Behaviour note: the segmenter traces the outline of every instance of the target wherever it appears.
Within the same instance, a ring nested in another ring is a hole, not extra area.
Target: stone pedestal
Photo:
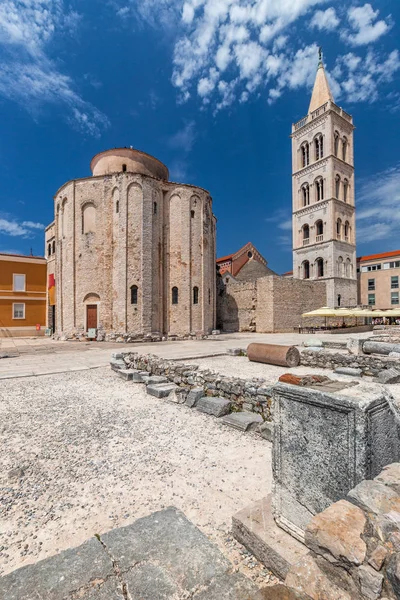
[[[360,384],[333,394],[279,383],[274,388],[273,493],[273,513],[277,524],[299,540],[304,542],[304,531],[311,518],[334,502],[346,497],[347,493],[364,479],[371,479],[379,474],[384,466],[400,459],[400,443],[399,430],[387,399],[387,392],[382,386],[371,384]]]

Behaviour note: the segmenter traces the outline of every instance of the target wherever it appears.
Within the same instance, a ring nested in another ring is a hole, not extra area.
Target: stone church
[[[69,181],[58,190],[54,198],[55,220],[46,230],[46,248],[50,249],[49,272],[55,285],[55,307],[49,307],[56,333],[68,335],[83,333],[94,329],[102,332],[134,337],[171,335],[208,334],[215,327],[216,313],[215,300],[216,220],[212,211],[212,200],[207,190],[189,185],[170,182],[168,168],[153,156],[131,148],[119,148],[98,153],[91,161],[92,176]]]

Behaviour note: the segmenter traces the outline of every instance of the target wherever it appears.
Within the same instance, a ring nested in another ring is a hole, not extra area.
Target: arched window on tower
[[[339,146],[340,136],[338,131],[335,131],[334,136],[334,154],[337,158],[338,157],[339,151]]]
[[[344,136],[342,142],[342,157],[343,161],[346,161],[347,155],[348,141],[346,136]]]
[[[304,261],[302,264],[302,271],[303,279],[309,279],[310,277],[310,265],[309,261]]]
[[[156,215],[157,213],[157,202],[154,202],[153,205],[153,214]]]
[[[339,255],[337,262],[337,273],[338,277],[343,277],[344,275],[344,265],[343,258],[340,256]]]
[[[336,228],[336,236],[339,241],[341,239],[342,227],[342,222],[340,218],[337,219]]]
[[[315,180],[316,194],[316,200],[317,202],[323,200],[324,198],[324,182],[322,177],[319,178]]]
[[[310,203],[310,196],[309,185],[310,184],[306,183],[304,184],[303,184],[301,189],[302,197],[302,205],[304,206],[308,206]]]
[[[132,285],[130,289],[131,295],[131,304],[135,304],[134,305],[138,304],[138,288],[136,285]]]
[[[172,304],[176,305],[177,303],[178,305],[178,295],[179,297],[178,287],[174,286],[172,289]]]
[[[194,286],[193,291],[193,304],[198,304],[199,302],[199,288],[196,286]]]
[[[323,258],[319,258],[316,260],[316,264],[317,276],[318,278],[323,277],[324,277],[324,262]]]
[[[128,165],[124,164],[122,166],[122,171],[125,172],[127,171],[127,166]]]
[[[309,165],[309,146],[308,142],[304,142],[301,147],[301,166],[304,167]]]
[[[353,276],[353,266],[350,258],[347,258],[346,263],[346,277],[348,278],[352,278]]]
[[[350,241],[350,225],[348,221],[346,221],[345,224],[344,229],[345,241],[348,242]]]
[[[52,244],[52,253],[55,254],[55,241],[53,241]]]
[[[344,179],[343,186],[343,201],[346,202],[347,202],[348,197],[348,193],[349,183],[347,179]]]
[[[318,220],[315,225],[316,229],[316,241],[319,242],[323,241],[323,222],[322,220]]]
[[[308,245],[309,243],[310,232],[308,224],[304,224],[302,229],[303,233],[303,246]]]
[[[318,134],[315,138],[314,140],[315,150],[315,160],[317,161],[324,157],[324,149],[323,138],[322,134]]]
[[[336,175],[335,180],[335,196],[338,200],[340,196],[340,187],[341,179],[339,175]]]

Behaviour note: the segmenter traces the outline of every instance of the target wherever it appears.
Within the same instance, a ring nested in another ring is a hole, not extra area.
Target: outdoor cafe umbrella
[[[325,327],[327,321],[326,321],[328,317],[333,317],[337,316],[336,310],[329,307],[321,307],[321,308],[308,312],[302,314],[302,317],[325,317]]]

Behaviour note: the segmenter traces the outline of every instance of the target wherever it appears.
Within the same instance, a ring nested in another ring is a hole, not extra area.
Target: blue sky
[[[66,180],[90,175],[89,164],[93,155],[106,148],[131,145],[156,156],[170,168],[171,179],[204,187],[211,193],[218,222],[218,256],[233,252],[251,240],[278,273],[291,269],[291,124],[306,114],[317,64],[317,46],[321,45],[336,102],[353,115],[356,127],[355,136],[357,227],[357,253],[364,254],[400,248],[400,52],[400,2],[394,0],[349,1],[344,3],[326,0],[70,0],[2,0],[0,7],[0,175],[0,251],[43,254],[43,227],[53,220],[53,195]]]

